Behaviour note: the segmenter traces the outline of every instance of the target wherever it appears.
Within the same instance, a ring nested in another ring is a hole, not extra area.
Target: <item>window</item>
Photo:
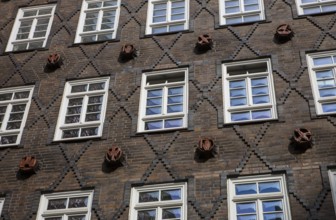
[[[91,209],[93,197],[93,191],[74,191],[76,192],[55,193],[42,195],[40,201],[37,217],[37,220],[90,220],[91,213]]]
[[[316,14],[326,12],[336,11],[336,1],[334,0],[296,0],[297,10],[298,8],[298,14],[301,15]]]
[[[146,34],[155,34],[180,31],[188,29],[188,19],[189,17],[188,12],[189,4],[189,0],[149,0],[148,6],[147,25]]]
[[[219,0],[220,10],[220,24],[222,25],[226,25],[242,23],[259,21],[265,19],[264,11],[263,0]]]
[[[4,203],[5,199],[4,198],[0,198],[0,215],[1,215]]]
[[[274,94],[274,90],[271,64],[269,59],[263,59],[261,60],[257,60],[241,62],[238,62],[223,64],[223,69],[224,113],[225,123],[231,123],[251,121],[256,121],[274,119],[277,117],[275,106],[276,106]]]
[[[97,137],[102,135],[102,127],[104,119],[107,100],[107,94],[109,82],[109,78],[100,78],[98,79],[91,79],[69,82],[66,83],[58,121],[56,130],[54,140],[62,140],[84,138]]]
[[[110,40],[116,38],[116,34],[117,30],[118,22],[120,7],[120,0],[84,0],[83,2],[76,35],[75,43],[86,42],[103,41]]]
[[[55,9],[55,5],[46,5],[42,6],[25,8],[20,8],[17,15],[10,37],[6,50],[7,51],[18,51],[42,48],[46,46],[47,39],[51,28]]]
[[[171,184],[167,184],[137,187],[132,188],[131,197],[130,213],[129,220],[152,220],[158,219],[163,220],[167,219],[182,220],[187,220],[187,200],[186,183],[180,184],[173,183]]]
[[[31,101],[33,89],[33,86],[29,86],[27,87],[20,87],[4,89],[0,89],[0,147],[18,145],[20,141],[27,117]]]
[[[332,195],[334,206],[335,214],[336,212],[336,170],[329,170],[328,174],[329,173],[330,186],[331,186]]]
[[[229,219],[234,220],[243,220],[247,219],[252,220],[272,220],[276,219],[287,220],[291,220],[288,197],[285,182],[285,176],[277,176],[269,175],[267,176],[259,176],[247,178],[247,177],[228,180],[228,191]]]
[[[319,53],[307,55],[308,66],[310,79],[312,86],[313,90],[313,94],[315,102],[316,111],[317,115],[322,115],[336,113],[336,55],[336,51],[332,52],[326,53]]]
[[[188,69],[175,69],[177,70],[172,70],[156,72],[144,73],[142,79],[139,116],[138,130],[139,132],[144,131],[165,130],[170,129],[183,128],[187,127],[187,112],[188,106],[187,101],[188,93],[187,95]]]

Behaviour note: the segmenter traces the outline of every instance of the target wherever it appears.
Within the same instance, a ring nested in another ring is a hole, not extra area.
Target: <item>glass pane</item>
[[[47,8],[49,9],[40,9],[38,14],[40,15],[44,15],[51,14],[52,10],[52,8]]]
[[[260,78],[256,79],[252,79],[251,81],[252,87],[259,86],[266,86],[268,85],[267,78]]]
[[[165,16],[166,14],[166,10],[157,10],[155,11],[154,12],[153,17],[161,16]]]
[[[15,121],[22,120],[23,116],[23,113],[11,113],[9,119],[9,121]]]
[[[183,7],[184,7],[185,3],[185,1],[176,1],[174,2],[173,0],[172,4],[172,8]]]
[[[37,10],[33,10],[29,11],[25,11],[23,15],[23,17],[27,17],[34,16],[37,14]]]
[[[20,122],[13,122],[7,123],[7,125],[6,129],[9,130],[20,129],[21,124],[21,120]]]
[[[249,5],[245,6],[245,11],[254,11],[259,10],[259,5],[257,4],[252,4],[254,5]]]
[[[98,35],[98,39],[96,40],[101,41],[111,40],[112,38],[112,32],[110,33],[104,34],[100,34]]]
[[[101,30],[112,29],[114,25],[114,23],[103,23],[101,26]]]
[[[257,220],[257,219],[256,215],[246,215],[242,216],[237,216],[237,220]]]
[[[101,110],[102,105],[98,104],[94,105],[88,105],[87,110],[88,113],[93,112],[100,112]]]
[[[87,114],[85,120],[86,121],[99,121],[100,119],[101,114]]]
[[[29,33],[25,33],[27,34],[18,34],[16,37],[17,40],[28,39],[29,35]],[[19,30],[21,30],[20,28]]]
[[[168,97],[168,104],[181,103],[183,102],[183,96],[172,96]]]
[[[330,79],[332,80],[319,80],[318,83],[318,87],[320,88],[333,87],[335,86],[335,82],[334,79]]]
[[[165,22],[166,21],[166,17],[164,16],[160,16],[158,17],[153,17],[153,23]]]
[[[45,218],[45,220],[62,220],[62,217],[51,217],[49,218]]]
[[[321,11],[320,7],[319,6],[315,7],[307,8],[303,9],[304,14],[311,14],[320,13]]]
[[[33,42],[29,43],[28,49],[32,49],[41,48],[43,47],[43,41],[38,41],[40,42]]]
[[[225,7],[230,7],[239,6],[239,1],[238,0],[234,0],[232,1],[225,1]]]
[[[175,88],[169,88],[168,91],[168,95],[174,95],[183,94],[183,87],[177,87]]]
[[[104,7],[115,6],[117,5],[117,1],[115,0],[111,0],[113,1],[104,1]]]
[[[29,97],[30,92],[26,91],[28,92],[16,92],[14,96],[14,99],[24,99]]]
[[[91,2],[93,3],[88,3],[88,9],[95,8],[100,8],[102,6],[102,2]]]
[[[74,208],[87,207],[88,199],[88,197],[80,197],[78,198],[70,198],[68,208]]]
[[[44,37],[46,34],[46,32],[44,31],[40,32],[34,32],[33,38],[35,38]]]
[[[252,119],[261,119],[270,118],[272,117],[271,110],[262,110],[260,111],[252,111]]]
[[[167,108],[167,113],[184,112],[183,111],[183,105],[168,105]]]
[[[336,103],[329,103],[327,104],[322,104],[323,113],[324,112],[335,112],[336,110]]]
[[[89,91],[104,90],[105,85],[104,81],[103,83],[98,83],[90,84],[89,87]]]
[[[83,108],[80,107],[71,107],[67,108],[67,115],[80,114],[81,113],[81,109]]]
[[[148,202],[159,201],[159,191],[152,191],[150,192],[140,192],[139,195],[139,200],[140,204],[142,202]]]
[[[81,137],[86,136],[94,136],[98,134],[98,127],[94,127],[90,128],[83,128],[81,131],[81,135],[80,135]]]
[[[149,106],[161,105],[162,103],[162,98],[154,98],[150,99],[147,99],[147,101],[146,105]]]
[[[322,11],[325,12],[335,11],[336,9],[336,5],[327,5],[323,6],[322,4]]]
[[[238,97],[242,96],[245,97],[246,95],[246,90],[244,89],[236,89],[232,90],[231,88],[230,93],[230,97]]]
[[[69,215],[68,220],[86,220],[86,216],[84,215],[80,215],[82,216],[70,216]]]
[[[230,89],[237,88],[245,88],[245,80],[240,80],[238,81],[230,81],[229,84]]]
[[[256,213],[256,204],[253,202],[249,203],[238,203],[236,204],[236,208],[237,214],[251,214]]]
[[[333,78],[334,78],[332,70],[330,69],[331,70],[317,71],[316,74],[316,78],[318,79]]]
[[[19,105],[13,105],[12,112],[21,112],[25,110],[26,106],[26,104],[21,104]]]
[[[227,24],[231,24],[242,23],[242,18],[240,17],[236,17],[232,18],[227,18],[226,21]]]
[[[280,182],[278,181],[274,181],[276,182],[267,182],[259,183],[259,193],[266,193],[277,192],[281,192],[280,186]]]
[[[137,220],[155,220],[156,218],[156,211],[155,209],[153,210],[146,210],[138,211],[138,213]]]
[[[264,220],[283,220],[285,219],[283,213],[275,213],[271,214],[264,214]]]
[[[163,209],[162,212],[162,218],[165,219],[177,219],[181,218],[181,208],[171,208],[167,209]]]
[[[161,199],[162,201],[171,200],[180,200],[181,198],[181,190],[179,189],[175,189],[171,190],[162,190],[161,193]]]
[[[158,89],[160,90],[148,90],[147,97],[161,97],[162,95],[162,89]]]
[[[184,30],[184,24],[180,24],[182,25],[171,25],[169,28],[169,32],[178,31]]]
[[[301,0],[302,4],[313,3],[313,2],[317,2],[317,0]]]
[[[248,22],[259,21],[260,20],[260,16],[258,13],[258,15],[244,16],[243,19],[244,17],[244,22]]]
[[[9,136],[2,136],[1,139],[1,144],[5,145],[6,144],[11,144],[16,143],[17,137],[17,135],[13,135]]]
[[[66,124],[77,123],[80,121],[80,115],[76,115],[72,116],[68,116],[65,118],[65,122]]]
[[[167,32],[167,27],[165,26],[163,27],[154,27],[152,30],[153,34],[155,34]]]
[[[96,41],[96,35],[91,35],[93,36],[86,36],[82,37],[82,42],[85,42],[83,43],[87,42],[91,42]]]
[[[183,121],[182,119],[168,119],[170,120],[165,120],[165,124],[164,127],[167,128],[182,127]]]
[[[230,106],[237,106],[246,105],[247,101],[246,98],[238,98],[234,99],[231,99],[230,102]]]
[[[11,100],[13,93],[8,93],[4,94],[0,94],[0,101],[2,101]]]
[[[241,195],[252,194],[256,194],[257,192],[257,185],[254,183],[250,183],[248,184],[237,184],[235,185],[235,189],[236,195]]]
[[[78,137],[79,133],[79,129],[74,129],[70,130],[64,130],[63,133],[62,138],[69,138]]]
[[[103,96],[91,96],[93,97],[89,97],[88,105],[89,104],[102,103],[103,99]]]
[[[163,4],[154,4],[154,10],[159,10],[166,9],[166,4],[165,3]]]
[[[317,66],[331,64],[333,64],[333,61],[331,56],[326,57],[314,58],[313,61],[314,65]]]
[[[240,12],[240,10],[239,6],[235,6],[237,7],[229,7],[225,8],[225,13],[227,14]]]
[[[0,113],[5,113],[7,108],[7,106],[0,106]],[[12,111],[14,111],[14,107],[15,107],[14,105]]]
[[[171,18],[172,21],[179,20],[183,20],[184,18],[184,14],[175,14],[177,15],[172,15]],[[177,29],[180,30],[182,29]],[[183,25],[182,26],[183,28]],[[172,30],[172,27],[171,28]]]
[[[95,31],[96,29],[96,25],[85,25],[83,29],[83,32]],[[91,41],[90,39],[92,38],[92,41],[96,40],[94,39],[96,38],[89,37],[91,36],[87,37],[88,36],[82,38],[87,38],[89,42],[90,41]],[[96,36],[95,34],[94,36]]]
[[[27,48],[28,43],[24,43],[20,44],[15,44],[13,47],[13,51],[17,51],[26,50]]]
[[[70,99],[68,105],[69,106],[81,106],[82,104],[83,98],[73,98],[75,99]]]
[[[332,88],[334,89],[322,89],[324,90],[320,89],[319,91],[320,97],[323,97],[336,96],[336,88]]]
[[[268,103],[270,102],[269,97],[270,96],[254,96],[253,99],[253,104],[261,104]]]
[[[163,126],[163,121],[161,120],[159,121],[154,121],[146,122],[145,125],[145,130],[150,130],[161,129]]]
[[[244,0],[244,5],[257,4],[258,4],[258,0]]]
[[[65,199],[52,199],[48,201],[47,211],[48,210],[63,209],[67,208],[66,207],[67,201],[66,197]]]
[[[270,212],[279,211],[283,211],[283,207],[282,202],[281,200],[277,201],[264,201],[262,202],[263,212]]]
[[[146,115],[150,115],[161,114],[161,107],[148,107],[150,108],[146,108]]]
[[[249,120],[250,118],[250,113],[248,112],[242,112],[238,113],[232,113],[231,116],[231,120],[234,121],[238,121]]]
[[[87,84],[83,85],[72,86],[71,89],[71,93],[85,92],[87,89]]]
[[[252,88],[252,95],[255,95],[268,94],[268,87],[264,86],[266,87],[260,87]]]

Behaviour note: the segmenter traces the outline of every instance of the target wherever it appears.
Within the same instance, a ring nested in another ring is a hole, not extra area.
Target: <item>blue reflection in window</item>
[[[333,74],[331,69],[329,70],[320,71],[316,72],[316,78],[319,79],[329,78],[333,78]]]
[[[272,116],[271,114],[271,110],[262,110],[260,111],[253,111],[252,114],[252,119],[260,119],[271,118]]]
[[[181,217],[181,209],[179,208],[171,208],[169,209],[163,209],[162,212],[162,218],[165,219],[176,219]]]
[[[252,194],[256,194],[257,192],[257,185],[254,183],[251,183],[247,184],[236,184],[235,187],[236,195],[241,195]]]
[[[247,101],[246,98],[234,98],[236,99],[231,99],[230,101],[230,105],[233,106],[237,106],[246,105]]]
[[[267,96],[254,96],[253,99],[253,104],[261,104],[268,103],[270,102],[268,94]]]
[[[246,215],[242,216],[237,216],[237,220],[257,220],[257,219],[256,215]]]
[[[182,127],[182,124],[183,120],[181,119],[170,119],[165,121],[165,126],[163,127],[168,128]]]
[[[169,113],[182,112],[183,110],[183,105],[169,105],[167,108],[167,112]]]
[[[169,28],[169,30],[170,32],[175,31],[179,31],[184,30],[184,25],[182,24],[180,25],[171,25]]]
[[[229,82],[229,86],[231,89],[236,88],[245,88],[245,80],[241,80],[237,81],[231,81]]]
[[[253,15],[249,16],[244,16],[244,22],[249,22],[256,21],[260,20],[260,16],[258,15]]]
[[[183,96],[170,96],[172,97],[168,97],[168,104],[182,103],[183,101]]]
[[[161,114],[161,107],[150,107],[152,108],[147,108],[146,111],[146,115],[150,115]]]
[[[245,98],[246,94],[246,90],[244,89],[231,89],[230,92],[230,97],[235,97],[244,96]]]
[[[148,97],[158,97],[162,96],[162,89],[158,89],[160,90],[149,90],[147,96]]]
[[[336,103],[330,103],[326,104],[322,104],[322,108],[323,112],[336,112]]]
[[[238,113],[232,113],[231,116],[231,120],[234,121],[238,121],[249,120],[250,118],[250,113],[248,112],[242,112]]]
[[[284,220],[284,216],[283,213],[275,213],[271,214],[266,214],[262,215],[264,216],[264,220]]]
[[[150,130],[161,129],[163,124],[162,120],[160,121],[154,121],[146,122],[145,125],[145,130]]]
[[[259,193],[264,193],[279,192],[281,191],[280,186],[280,185],[279,181],[274,181],[276,182],[265,182],[259,183]]]
[[[327,5],[323,6],[322,4],[322,11],[325,12],[335,11],[336,9],[336,5]]]
[[[321,11],[319,6],[314,7],[308,8],[303,9],[304,14],[314,14],[322,12]]]
[[[263,212],[268,212],[283,211],[282,201],[280,200],[278,201],[264,201],[262,202]]]
[[[335,85],[335,81],[332,79],[328,80],[319,80],[318,82],[318,86],[319,88],[323,88],[334,87]]]
[[[251,83],[253,87],[258,86],[268,85],[267,79],[266,77],[264,78],[253,79],[252,78]]]
[[[167,29],[166,27],[155,27],[157,28],[153,28],[153,34],[163,33],[167,32],[166,28]]]
[[[141,210],[143,211],[138,211],[138,215],[137,220],[155,220],[156,218],[156,210]]]
[[[174,88],[169,88],[168,91],[168,95],[178,95],[183,94],[183,87],[176,87]]]
[[[236,206],[237,214],[251,214],[256,213],[256,205],[253,201],[252,203],[237,203]]]
[[[320,89],[319,91],[320,97],[323,97],[336,96],[336,88],[332,88],[334,89]]]
[[[262,86],[264,87],[258,87],[252,88],[252,95],[259,95],[268,94],[268,87],[266,86]]]
[[[314,57],[313,62],[315,66],[323,65],[332,64],[333,62],[332,57],[330,56],[326,57],[315,58]]]
[[[181,190],[179,189],[175,189],[171,190],[163,190],[161,193],[161,199],[162,201],[173,200],[180,200],[181,198]]]
[[[154,98],[150,99],[147,99],[147,106],[151,106],[160,105],[162,104],[162,99],[160,98]]]

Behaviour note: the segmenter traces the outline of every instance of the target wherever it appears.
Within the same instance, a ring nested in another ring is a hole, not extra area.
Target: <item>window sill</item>
[[[171,35],[173,34],[180,33],[191,33],[193,32],[188,29],[184,30],[178,31],[167,32],[161,33],[151,34],[153,33],[149,34],[145,34],[144,38],[149,38],[155,36]]]
[[[165,129],[155,130],[151,130],[141,131],[137,131],[134,136],[140,136],[142,135],[155,133],[157,134],[170,132],[181,131],[188,131],[188,127],[180,127],[178,128]]]
[[[224,122],[223,127],[233,126],[234,125],[242,125],[255,124],[269,122],[277,122],[280,120],[277,118],[273,118],[271,119],[262,119],[258,120],[242,121],[228,122]]]
[[[261,23],[259,24],[266,23],[270,23],[272,22],[264,19],[262,20],[247,22],[238,23],[230,24],[218,24],[220,25],[216,28],[214,29],[228,28],[226,27],[233,26],[239,26],[250,25],[256,23]]]

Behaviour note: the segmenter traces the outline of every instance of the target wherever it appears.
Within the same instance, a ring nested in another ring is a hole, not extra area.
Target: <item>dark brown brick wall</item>
[[[56,0],[57,7],[47,49],[42,50],[10,53],[4,52],[15,18],[18,7],[46,4],[47,0],[12,0],[0,2],[0,87],[5,88],[14,86],[35,85],[33,98],[20,147],[0,148],[0,194],[6,198],[1,218],[7,220],[35,219],[41,194],[45,192],[53,192],[94,188],[92,219],[128,219],[130,192],[133,183],[159,183],[184,180],[188,182],[188,219],[228,219],[226,179],[233,175],[247,175],[277,173],[286,173],[292,219],[297,220],[313,219],[328,220],[336,219],[327,173],[328,168],[336,166],[335,134],[336,119],[333,115],[322,117],[316,116],[305,56],[307,52],[336,50],[335,13],[298,18],[294,1],[275,1],[265,0],[266,21],[227,27],[219,27],[218,0],[203,1],[199,0],[190,0],[190,30],[185,32],[153,36],[144,36],[147,8],[146,0],[122,0],[117,39],[109,42],[73,45],[82,0]],[[279,119],[267,122],[230,125],[223,125],[222,77],[218,67],[223,62],[261,58],[270,57],[272,61],[277,107]],[[189,66],[189,129],[146,134],[136,134],[141,75],[143,71]],[[52,143],[65,82],[72,79],[94,78],[100,76],[110,76],[110,84],[103,137],[99,139]],[[305,127],[313,132],[314,146],[301,154],[293,154],[289,149],[290,140],[293,130],[298,127]],[[105,151],[113,145],[119,146],[126,153],[126,164],[110,173],[103,172],[102,165]],[[216,157],[201,163],[194,160],[195,147],[200,136],[213,138],[218,152]],[[19,160],[26,155],[35,155],[40,162],[41,168],[36,174],[26,179],[17,178]],[[289,42],[279,45],[273,42],[274,28],[283,23],[291,24],[296,36]],[[205,33],[212,35],[214,42],[213,49],[204,54],[195,54],[193,50],[198,36]],[[43,72],[47,56],[55,51],[64,57],[64,65],[59,69],[50,73]],[[126,43],[134,43],[139,53],[137,58],[125,63],[118,62],[120,48]]]

